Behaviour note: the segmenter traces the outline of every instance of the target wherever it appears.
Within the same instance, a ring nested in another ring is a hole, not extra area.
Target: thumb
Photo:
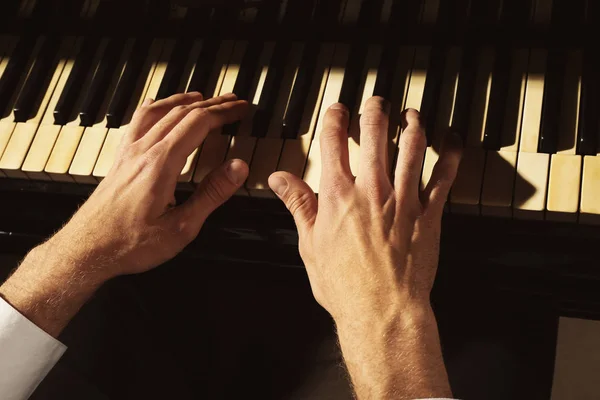
[[[292,215],[295,221],[298,231],[301,236],[313,226],[317,213],[317,202],[316,195],[306,183],[294,175],[288,172],[279,171],[271,175],[268,180],[270,188],[278,195]]]
[[[231,197],[242,185],[246,179],[249,171],[248,166],[244,161],[237,159],[233,159],[225,163],[208,174],[202,181],[190,198],[180,206],[173,210],[175,215],[175,219],[186,225],[186,231],[198,233],[204,222],[209,215]]]

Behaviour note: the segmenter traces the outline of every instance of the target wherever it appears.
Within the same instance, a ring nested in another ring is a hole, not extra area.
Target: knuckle
[[[207,117],[210,112],[209,110],[210,109],[197,107],[190,111],[190,113],[191,117],[201,119]]]
[[[205,196],[211,201],[216,204],[221,202],[227,198],[227,191],[224,182],[212,175],[208,175],[203,189]]]
[[[388,117],[382,109],[376,108],[366,110],[361,116],[360,119],[360,124],[364,127],[371,127],[382,128],[384,125]]]
[[[298,190],[294,190],[287,193],[286,199],[286,203],[288,208],[290,212],[293,216],[301,215],[308,209],[310,202],[310,198],[311,194],[308,192],[303,192]]]
[[[196,225],[189,222],[189,221],[185,221],[179,223],[177,227],[177,232],[180,237],[186,242],[190,242],[195,239],[199,232],[199,230]]]

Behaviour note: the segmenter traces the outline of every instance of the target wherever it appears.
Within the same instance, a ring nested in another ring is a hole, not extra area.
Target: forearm
[[[435,397],[452,397],[442,356],[436,320],[430,306],[420,310],[415,308],[388,316],[381,316],[377,320],[344,322],[337,324],[341,349],[358,399],[409,399]]]
[[[18,311],[39,327],[56,338],[67,324],[104,281],[97,273],[90,272],[90,268],[81,268],[85,261],[67,254],[55,248],[50,241],[32,250],[25,258],[19,267],[0,288],[0,295]]]

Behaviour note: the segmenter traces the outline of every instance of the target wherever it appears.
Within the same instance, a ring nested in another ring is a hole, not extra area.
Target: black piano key
[[[367,42],[360,38],[359,41],[352,45],[345,68],[344,76],[339,98],[339,102],[347,106],[351,113],[356,106],[357,98],[359,89],[362,82],[362,74],[367,55],[368,47]],[[377,24],[383,3],[382,0],[363,0],[360,11],[357,23],[357,28],[361,30],[368,30]]]
[[[352,113],[356,106],[357,98],[358,93],[362,79],[362,73],[367,54],[367,45],[362,43],[352,46],[345,68],[344,76],[338,101],[346,106],[350,111]]]
[[[462,136],[464,142],[467,137],[470,115],[471,117],[471,106],[473,98],[477,68],[477,51],[471,48],[467,48],[463,54],[459,75],[458,86],[456,94],[451,127],[452,131],[457,133]]]
[[[600,131],[600,111],[600,80],[597,74],[600,65],[597,61],[597,57],[595,49],[585,52],[583,61],[579,117],[577,137],[577,146],[576,151],[578,155],[596,155],[598,152],[598,135]]]
[[[399,51],[398,46],[394,45],[387,45],[383,51],[378,68],[376,80],[374,88],[373,95],[382,97],[390,101],[392,87]]]
[[[53,112],[55,124],[65,125],[74,113],[75,103],[79,96],[84,82],[90,71],[94,57],[99,44],[99,39],[94,37],[89,37],[85,39],[79,52],[76,57],[68,78]]]
[[[502,136],[503,122],[506,113],[508,97],[508,90],[510,83],[510,77],[511,59],[510,50],[506,48],[497,51],[492,72],[492,78],[486,123],[484,130],[484,134],[482,146],[487,150],[499,150],[502,145]]]
[[[260,56],[263,46],[263,42],[253,41],[248,45],[240,66],[234,87],[233,92],[240,100],[248,100],[252,82],[258,69]],[[240,123],[236,121],[236,123],[225,125],[223,128],[222,133],[228,135],[234,135],[237,133]]]
[[[170,96],[174,94],[178,91],[187,59],[189,53],[193,43],[192,39],[184,38],[177,41],[167,65],[167,67],[157,93],[156,100],[162,99]]]
[[[272,118],[280,88],[285,74],[285,70],[286,60],[290,52],[291,43],[287,42],[281,42],[276,45],[267,73],[259,101],[253,119],[252,136],[265,137]]]
[[[425,121],[427,141],[429,147],[432,143],[434,133],[436,129],[436,121],[438,105],[442,84],[445,65],[446,51],[440,46],[436,46],[431,49],[429,62],[423,94],[421,102],[420,112]]]
[[[10,57],[10,59],[0,79],[0,115],[3,116],[9,113],[10,100],[16,95],[15,91],[17,90],[23,74],[27,72],[26,69],[27,64],[36,43],[36,37],[24,36],[19,40]]]
[[[59,45],[59,40],[55,37],[47,38],[36,56],[36,59],[18,98],[13,109],[15,122],[24,122],[31,117],[38,106],[48,87],[49,82],[56,66],[56,56]]]
[[[110,128],[117,128],[121,126],[126,112],[132,101],[132,97],[134,93],[139,76],[140,75],[151,44],[151,39],[145,38],[138,38],[135,42],[127,61],[125,68],[115,90],[107,111],[107,126]]]
[[[288,104],[282,123],[282,137],[288,139],[295,138],[298,134],[306,102],[312,81],[315,74],[317,59],[319,51],[319,44],[316,42],[310,42],[304,50],[302,60],[298,68]]]
[[[92,126],[96,121],[99,110],[105,97],[110,94],[105,92],[110,86],[110,82],[114,74],[118,64],[121,52],[124,46],[124,40],[118,38],[114,38],[109,41],[96,70],[88,92],[81,106],[79,114],[82,126]]]
[[[553,50],[549,52],[547,60],[544,88],[540,129],[538,144],[538,152],[551,154],[556,153],[558,144],[560,115],[561,103],[563,95],[563,89],[566,66],[566,54],[562,51]]]
[[[338,19],[344,2],[340,0],[323,0],[318,1],[314,15],[314,21],[316,28],[312,32],[312,38],[308,40],[303,51],[303,56],[297,72],[286,111],[282,121],[282,137],[288,139],[295,138],[298,134],[311,84],[317,67],[317,59],[319,52],[322,33],[338,23]]]
[[[207,89],[208,82],[215,58],[218,51],[220,42],[214,39],[209,39],[204,42],[197,60],[189,83],[187,88],[187,92],[197,91],[203,93],[207,98],[212,97],[212,93],[204,93]]]

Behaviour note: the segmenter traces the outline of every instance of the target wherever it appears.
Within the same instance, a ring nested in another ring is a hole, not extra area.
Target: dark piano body
[[[476,285],[479,279],[491,280],[500,288],[539,295],[555,303],[563,314],[596,318],[600,316],[600,267],[599,263],[600,228],[591,224],[545,220],[543,216],[535,220],[524,220],[510,217],[498,218],[454,212],[450,203],[443,222],[440,276],[458,275]],[[297,233],[292,219],[277,199],[251,196],[236,196],[211,216],[197,239],[185,249],[182,258],[244,263],[249,270],[272,266],[303,268],[297,249]],[[95,188],[91,184],[0,178],[0,252],[24,253],[61,227]],[[56,35],[79,35],[91,37],[107,33],[92,30],[110,30],[111,34],[134,36],[142,31],[149,37],[171,37],[181,41],[180,21],[168,18],[173,5],[166,1],[158,0],[114,2],[114,23],[106,25],[90,24],[80,20],[77,13],[53,13],[54,8],[72,6],[83,1],[55,1],[43,11],[42,16],[19,18],[17,13],[21,0],[3,0],[0,6],[0,33],[19,36],[36,35],[46,31]],[[574,44],[580,48],[589,48],[597,38],[589,24],[581,24],[556,35],[547,27],[528,26],[511,29],[507,26],[479,24],[477,36],[468,35],[470,24],[458,23],[447,28],[404,21],[406,26],[393,40],[397,44],[450,46],[469,44],[490,45],[500,49],[506,47],[560,47]],[[264,29],[256,28],[253,24],[238,20],[226,26],[211,25],[210,35],[220,38],[250,38],[258,36],[263,40],[305,40],[311,31],[317,30],[310,22],[301,29],[292,30],[283,25],[274,25]],[[369,30],[343,25],[319,29],[319,41],[382,43],[387,44],[396,30],[386,26],[371,26]],[[270,1],[241,2],[215,6],[226,13],[251,12]],[[176,195],[181,203],[190,194],[191,186],[183,185]],[[464,0],[447,0],[448,4],[464,8]],[[199,25],[200,34],[206,34],[206,26]],[[403,0],[407,4],[415,1]]]

